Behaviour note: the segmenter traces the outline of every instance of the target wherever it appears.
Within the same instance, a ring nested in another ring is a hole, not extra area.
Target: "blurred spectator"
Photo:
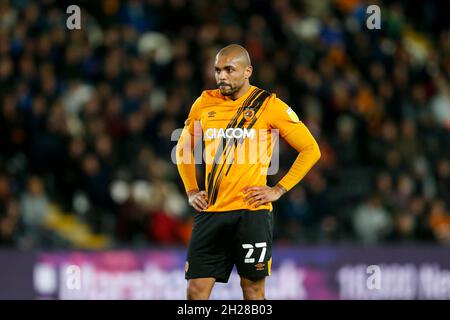
[[[22,215],[21,215],[23,226],[23,236],[21,240],[21,245],[26,248],[36,248],[42,246],[48,246],[49,242],[47,241],[48,233],[45,225],[49,211],[49,201],[44,188],[42,180],[38,176],[33,176],[28,179],[26,192],[23,193],[20,199],[20,204]]]
[[[429,218],[428,222],[430,227],[437,242],[442,244],[446,244],[446,245],[450,244],[450,215],[445,206],[444,200],[437,199],[432,202],[429,214]]]
[[[450,85],[443,76],[438,76],[440,77],[436,77],[435,82],[437,93],[430,101],[430,105],[435,121],[443,127],[448,131],[450,131]]]
[[[397,212],[394,217],[394,229],[390,237],[393,241],[402,243],[403,242],[405,243],[413,241],[417,236],[416,232],[417,224],[416,226],[417,221],[416,221],[414,216],[407,212]]]
[[[392,219],[387,211],[383,208],[380,197],[377,195],[371,195],[367,202],[365,202],[356,208],[353,222],[356,235],[363,243],[370,244],[376,244],[386,239],[392,227]]]

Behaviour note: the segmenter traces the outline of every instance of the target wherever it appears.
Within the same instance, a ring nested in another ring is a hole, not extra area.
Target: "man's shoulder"
[[[267,100],[269,108],[276,106],[279,107],[280,105],[283,106],[287,106],[285,102],[281,99],[278,97],[277,97],[276,93],[271,92]]]
[[[208,102],[214,100],[224,100],[224,98],[221,94],[219,89],[211,89],[207,90],[203,90],[200,96],[199,97],[202,101],[207,103]]]
[[[205,90],[198,96],[193,105],[193,109],[194,108],[198,110],[211,105],[215,105],[224,101],[223,97],[220,93],[219,89],[214,89],[212,90]]]

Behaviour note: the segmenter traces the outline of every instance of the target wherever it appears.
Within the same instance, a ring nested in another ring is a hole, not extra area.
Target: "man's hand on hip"
[[[261,186],[249,187],[244,189],[244,194],[249,194],[243,199],[249,206],[253,206],[255,208],[262,205],[278,200],[286,191],[286,189],[280,185],[277,185],[273,187],[265,186]]]
[[[208,207],[207,199],[207,195],[205,191],[200,191],[196,189],[197,190],[192,190],[188,192],[187,191],[188,200],[189,204],[193,207],[198,211],[200,212],[206,210]]]

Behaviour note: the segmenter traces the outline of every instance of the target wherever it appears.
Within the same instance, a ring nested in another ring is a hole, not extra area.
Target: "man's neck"
[[[230,97],[232,100],[236,100],[243,96],[244,95],[249,91],[251,87],[250,82],[249,84],[248,82],[244,84],[240,90]]]

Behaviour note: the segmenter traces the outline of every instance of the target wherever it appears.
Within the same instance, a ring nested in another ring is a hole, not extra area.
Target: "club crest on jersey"
[[[255,110],[254,112],[253,108],[247,107],[244,110],[244,118],[247,122],[248,121],[252,120],[255,114]]]

